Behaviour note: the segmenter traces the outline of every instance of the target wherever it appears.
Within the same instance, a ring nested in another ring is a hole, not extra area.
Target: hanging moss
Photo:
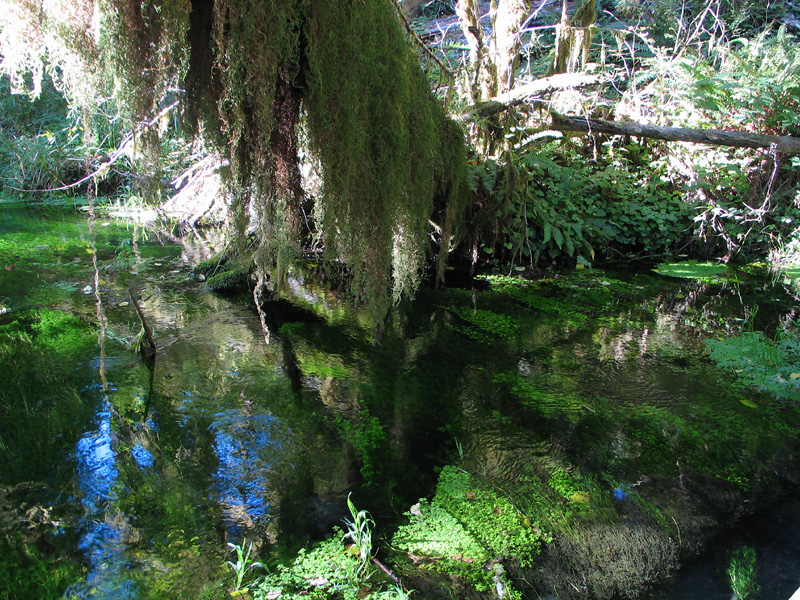
[[[345,3],[329,0],[319,0],[312,4],[309,32],[309,72],[307,104],[313,149],[323,164],[324,201],[317,209],[330,257],[346,261],[355,271],[354,290],[368,299],[373,316],[379,320],[390,303],[389,288],[396,297],[415,290],[419,284],[430,217],[433,212],[437,183],[446,178],[454,188],[452,171],[457,171],[457,156],[441,142],[445,141],[455,149],[463,146],[463,141],[454,139],[453,132],[440,107],[431,99],[428,84],[415,58],[410,52],[392,4],[381,0]]]
[[[170,91],[184,85],[186,128],[214,143],[230,162],[229,185],[240,254],[248,254],[259,272],[279,287],[291,263],[299,256],[305,226],[313,221],[322,237],[328,259],[341,262],[350,270],[353,295],[364,302],[374,322],[379,324],[391,301],[418,288],[428,247],[429,219],[435,218],[442,236],[441,264],[463,211],[465,154],[463,136],[432,97],[427,80],[408,43],[392,0],[109,0],[97,6],[101,13],[94,41],[84,33],[93,27],[92,13],[82,11],[83,43],[70,44],[65,35],[59,48],[62,57],[72,52],[105,76],[107,85],[113,73],[115,94],[132,122],[147,122],[168,101]],[[298,164],[298,124],[306,119],[310,149],[319,161],[324,179],[323,193],[317,198],[312,221],[302,210],[304,199]],[[59,27],[55,21],[29,9],[27,18],[42,38]],[[153,149],[158,139],[152,126],[137,141]],[[84,5],[86,0],[63,0],[62,5]],[[71,63],[63,59],[58,65],[69,71]],[[5,0],[23,5],[28,0]]]
[[[563,8],[561,21],[556,27],[556,35],[555,54],[552,65],[548,71],[548,75],[559,73],[565,73],[574,72],[579,62],[583,65],[587,62],[589,49],[596,30],[595,22],[596,18],[596,0],[584,0],[571,20],[567,21],[566,2]]]

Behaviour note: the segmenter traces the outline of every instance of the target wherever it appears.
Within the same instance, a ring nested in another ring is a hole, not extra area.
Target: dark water
[[[14,269],[0,271],[0,325],[41,307],[78,316],[92,327],[92,344],[78,357],[65,356],[71,370],[52,386],[68,380],[89,412],[77,414],[53,468],[37,475],[48,487],[38,501],[64,517],[40,537],[85,567],[85,576],[66,591],[77,598],[211,597],[225,577],[226,543],[256,540],[277,554],[290,553],[339,524],[349,492],[389,530],[419,497],[432,494],[438,467],[457,461],[524,503],[520,474],[558,464],[571,474],[605,473],[606,496],[632,485],[659,502],[668,490],[704,480],[759,491],[743,495],[760,503],[773,487],[786,498],[730,528],[720,517],[718,535],[709,536],[708,549],[662,588],[643,594],[642,599],[729,598],[725,569],[731,547],[744,544],[757,548],[763,598],[788,598],[800,583],[800,521],[792,485],[800,482],[792,445],[798,420],[790,409],[771,407],[763,395],[738,388],[706,358],[703,337],[736,331],[758,305],[758,327],[773,331],[792,311],[792,301],[778,284],[708,286],[631,274],[586,279],[572,287],[554,278],[523,298],[481,283],[478,290],[421,291],[415,303],[398,306],[391,314],[380,347],[373,344],[370,328],[332,292],[312,286],[313,276],[293,276],[294,304],[268,303],[269,344],[248,295],[226,297],[209,292],[190,276],[192,266],[212,254],[220,239],[193,234],[185,238],[119,221],[4,211],[0,214],[0,254]],[[154,363],[143,360],[128,347],[140,328],[128,292],[136,293],[159,346]],[[9,473],[1,483],[10,489],[26,479]],[[14,447],[6,447],[5,459],[25,462]],[[5,425],[2,440],[14,439],[11,424]]]

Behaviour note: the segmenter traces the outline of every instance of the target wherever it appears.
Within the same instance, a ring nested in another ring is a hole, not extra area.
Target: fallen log
[[[602,81],[601,77],[596,75],[577,73],[565,73],[539,79],[514,88],[508,92],[475,104],[466,108],[458,115],[454,117],[457,121],[464,121],[489,117],[523,103],[532,104],[539,102],[544,106],[550,106],[534,97],[561,89],[576,88],[596,84]]]
[[[728,131],[709,129],[695,129],[658,126],[629,121],[609,121],[562,115],[553,112],[551,128],[560,131],[571,131],[620,135],[705,144],[747,148],[770,148],[774,145],[777,153],[787,155],[800,154],[800,138],[788,136],[774,136],[741,131]]]

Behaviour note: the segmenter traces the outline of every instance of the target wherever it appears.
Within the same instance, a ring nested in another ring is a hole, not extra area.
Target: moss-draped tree
[[[377,324],[394,298],[413,292],[421,280],[431,217],[442,226],[441,265],[462,208],[465,154],[462,134],[438,106],[406,38],[391,0],[29,0],[0,0],[0,12],[11,17],[2,24],[3,69],[20,83],[35,86],[45,64],[75,103],[86,107],[102,94],[114,94],[132,126],[147,119],[177,96],[181,101],[186,129],[211,141],[230,159],[230,191],[240,241],[248,238],[255,265],[278,285],[300,251],[303,194],[298,163],[298,124],[304,123],[309,149],[320,162],[324,185],[313,214],[329,259],[344,262],[351,273],[351,290],[363,299]]]

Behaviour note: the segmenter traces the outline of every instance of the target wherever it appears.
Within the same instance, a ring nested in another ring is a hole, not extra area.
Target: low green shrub
[[[503,170],[492,162],[473,168],[472,189],[481,197],[488,197],[485,208],[477,213],[474,229],[485,253],[533,265],[546,264],[554,260],[570,260],[584,265],[598,257],[611,257],[623,254],[659,255],[667,253],[678,243],[691,235],[692,224],[689,206],[682,199],[680,193],[657,169],[634,167],[623,162],[591,164],[576,156],[560,162],[540,153],[513,157]],[[494,219],[494,225],[487,223],[487,219]]]

